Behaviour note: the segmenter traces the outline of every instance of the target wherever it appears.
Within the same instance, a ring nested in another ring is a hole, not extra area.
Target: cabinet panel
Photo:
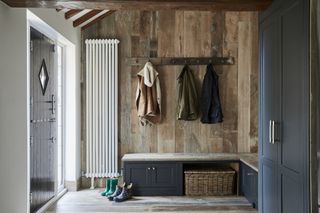
[[[261,153],[263,158],[275,162],[277,161],[277,148],[274,144],[270,143],[271,136],[270,133],[271,128],[270,123],[271,120],[278,121],[280,120],[280,82],[281,78],[280,65],[280,55],[279,40],[280,26],[276,19],[271,19],[262,24],[260,33],[261,62],[260,66],[261,70],[261,90],[262,94],[261,96],[262,100],[261,113],[263,123],[261,123],[262,133]]]
[[[258,208],[258,173],[246,165],[242,163],[241,162],[240,175],[240,179],[241,187],[240,185],[241,194],[243,194],[252,205],[253,207]]]
[[[134,195],[149,196],[156,196],[183,195],[183,177],[182,164],[174,162],[166,163],[162,163],[150,162],[146,163],[142,162],[124,162],[124,179],[126,183],[132,182],[134,191],[133,190]]]
[[[261,190],[263,194],[259,196],[259,209],[263,211],[260,212],[267,213],[277,213],[278,211],[278,191],[276,187],[277,185],[277,178],[274,164],[270,164],[266,161],[265,161],[259,170],[260,178],[263,177],[263,181],[261,181],[261,184],[259,184]]]
[[[125,166],[125,182],[134,184],[134,188],[141,188],[145,187],[152,186],[152,173],[151,169],[152,165],[151,164],[139,163],[135,163],[133,164],[129,164]]]
[[[302,4],[298,1],[290,7],[282,14],[281,22],[282,28],[282,49],[283,67],[282,71],[283,75],[282,82],[282,116],[283,124],[282,122],[283,136],[281,142],[281,164],[285,167],[297,172],[301,171],[303,167],[303,157],[305,153],[302,151],[304,143],[303,142],[305,138],[305,131],[307,112],[305,108],[307,106],[305,100],[306,100],[305,79],[306,74],[305,69],[305,59],[304,44],[303,40],[304,36]]]
[[[175,187],[177,183],[178,179],[177,178],[177,168],[176,164],[154,164],[153,167],[154,168],[153,173],[153,183],[155,187]]]
[[[277,169],[278,157],[278,147],[277,143],[273,144],[271,140],[272,135],[271,133],[272,127],[270,121],[272,120],[279,122],[281,117],[280,112],[281,107],[280,96],[281,68],[280,60],[281,58],[280,37],[281,26],[276,14],[272,17],[265,19],[263,23],[260,23],[260,51],[261,55],[260,64],[260,121],[259,156],[260,160],[259,173],[259,211],[263,213],[278,213],[278,203],[279,191],[277,187],[278,175]]]
[[[282,206],[282,212],[287,213],[299,213],[304,212],[303,209],[303,196],[301,192],[302,192],[303,188],[300,181],[298,181],[298,179],[292,177],[292,175],[284,174],[281,175],[282,189],[282,193],[283,191],[284,195],[282,198],[283,201]]]

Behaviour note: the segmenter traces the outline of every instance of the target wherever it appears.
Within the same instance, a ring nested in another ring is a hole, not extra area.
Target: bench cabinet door
[[[174,162],[163,163],[151,162],[146,163],[140,162],[125,162],[124,167],[124,180],[128,183],[133,182],[134,195],[149,196],[156,196],[183,195],[183,173],[182,164]]]
[[[241,194],[243,194],[248,200],[252,205],[254,208],[258,208],[258,173],[246,165],[242,163],[241,164],[240,181],[241,187],[240,185]]]
[[[141,163],[131,163],[125,165],[125,181],[127,184],[134,183],[134,188],[136,188],[151,187],[152,185],[152,169],[151,171],[152,166],[151,164]]]

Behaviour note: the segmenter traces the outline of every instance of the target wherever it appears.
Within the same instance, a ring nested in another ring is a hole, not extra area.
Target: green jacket
[[[185,65],[183,69],[180,73],[177,80],[178,82],[177,87],[178,85],[178,98],[177,103],[176,116],[178,120],[196,120],[198,117],[198,95],[195,82],[195,79],[191,69],[186,65]]]

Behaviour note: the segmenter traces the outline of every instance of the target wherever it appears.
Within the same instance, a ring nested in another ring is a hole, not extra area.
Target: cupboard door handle
[[[275,122],[273,119],[272,124],[272,144],[275,144]]]
[[[255,174],[253,173],[247,173],[247,176],[253,176]]]
[[[272,120],[269,120],[269,143],[272,143]]]
[[[155,167],[152,167],[152,170],[155,170]]]
[[[148,166],[147,170],[151,170],[150,166],[149,168]]]

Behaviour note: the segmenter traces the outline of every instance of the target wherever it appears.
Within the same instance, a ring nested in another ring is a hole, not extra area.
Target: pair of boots
[[[106,187],[105,191],[104,191],[100,194],[103,196],[109,196],[111,195],[115,192],[116,188],[117,184],[118,186],[118,179],[114,178],[107,178],[106,181]]]
[[[125,182],[122,186],[116,186],[116,190],[115,191],[112,195],[108,196],[108,198],[110,201],[121,202],[125,201],[129,199],[131,199],[132,195],[132,182],[130,185],[126,186]]]

